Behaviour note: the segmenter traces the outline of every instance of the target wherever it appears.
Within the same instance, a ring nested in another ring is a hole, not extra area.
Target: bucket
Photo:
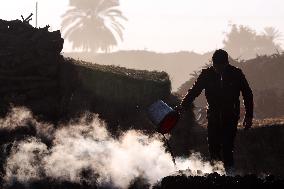
[[[149,117],[150,119],[157,127],[158,132],[162,133],[160,134],[165,134],[170,132],[176,124],[179,118],[179,114],[175,111],[169,106],[164,102],[161,100],[159,100],[151,105],[148,110]]]

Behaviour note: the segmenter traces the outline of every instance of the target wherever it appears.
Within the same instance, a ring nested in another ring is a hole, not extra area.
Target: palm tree
[[[239,26],[233,24],[229,33],[226,33],[226,38],[227,39],[223,40],[224,48],[229,51],[231,56],[235,59],[237,58],[248,59],[253,58],[258,55],[264,55],[264,54],[268,55],[276,53],[276,51],[281,50],[281,48],[279,44],[275,43],[275,40],[280,38],[279,37],[282,35],[278,31],[273,28],[265,28],[265,33],[261,34],[257,34],[256,31],[252,30],[250,27],[241,25]]]
[[[117,8],[119,5],[119,0],[69,0],[70,7],[63,16],[63,20],[61,24],[64,37],[68,39],[72,44],[72,49],[81,49],[84,51],[89,51],[96,52],[100,50],[106,52],[108,52],[110,49],[118,44],[118,39],[123,40],[123,27],[119,20],[127,20],[123,15],[121,11]]]

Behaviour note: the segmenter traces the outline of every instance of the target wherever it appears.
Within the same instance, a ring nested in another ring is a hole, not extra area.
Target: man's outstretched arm
[[[245,114],[244,125],[246,128],[250,128],[252,125],[253,113],[254,105],[253,98],[253,94],[251,89],[249,85],[247,80],[246,80],[245,76],[242,71],[241,74],[241,90],[244,102],[246,112]]]
[[[182,109],[185,109],[191,105],[196,97],[199,96],[202,91],[205,87],[205,78],[206,80],[205,72],[203,69],[201,73],[193,85],[188,91],[186,95],[184,97],[180,105]]]

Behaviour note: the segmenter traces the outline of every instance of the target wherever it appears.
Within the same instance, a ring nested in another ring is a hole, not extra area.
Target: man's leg
[[[228,120],[224,120],[224,125],[222,131],[223,129],[222,136],[222,151],[224,166],[226,171],[229,170],[231,170],[230,171],[234,169],[234,160],[233,156],[234,146],[234,142],[237,130],[237,121]]]
[[[222,160],[221,155],[221,145],[222,141],[221,139],[220,124],[218,119],[214,118],[208,118],[208,136],[207,141],[208,139],[208,145],[210,156],[211,161],[220,161]]]

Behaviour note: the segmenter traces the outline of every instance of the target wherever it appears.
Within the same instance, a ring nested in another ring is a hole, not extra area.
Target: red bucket
[[[176,125],[179,118],[179,114],[169,106],[165,103],[162,101],[160,100],[156,102],[149,107],[148,111],[150,119],[156,126],[157,124],[157,131],[163,134],[169,133],[175,126]]]

